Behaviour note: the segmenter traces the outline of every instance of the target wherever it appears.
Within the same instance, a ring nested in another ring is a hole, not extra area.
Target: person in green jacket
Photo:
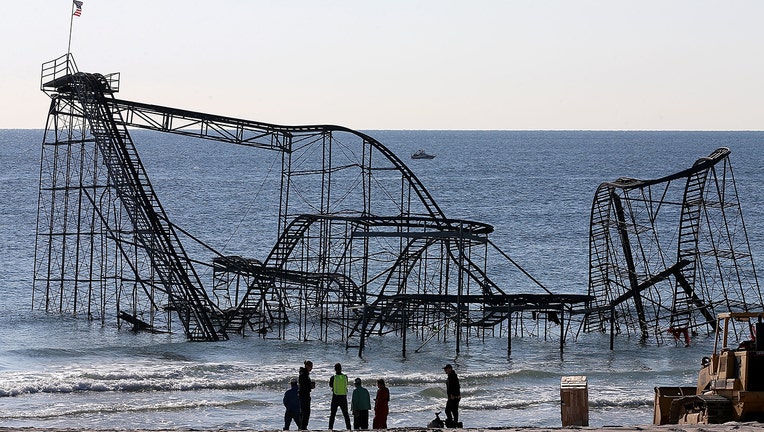
[[[337,408],[341,408],[344,418],[347,430],[351,430],[351,426],[349,416],[347,399],[348,377],[342,373],[342,368],[340,363],[335,363],[335,375],[332,376],[329,381],[329,385],[332,389],[332,394],[331,409],[329,421],[329,429],[333,429]]]
[[[351,410],[353,414],[353,425],[354,429],[368,429],[369,425],[369,411],[371,408],[370,396],[368,390],[362,386],[362,381],[359,377],[354,380],[355,388],[352,394],[351,406]]]

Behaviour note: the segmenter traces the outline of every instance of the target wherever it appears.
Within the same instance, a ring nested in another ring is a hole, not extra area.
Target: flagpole
[[[75,10],[75,5],[73,1],[72,4],[72,9],[70,15],[70,20],[69,35],[68,39],[67,56],[67,70],[68,68],[68,63],[70,55],[71,43],[72,31],[74,14]]]

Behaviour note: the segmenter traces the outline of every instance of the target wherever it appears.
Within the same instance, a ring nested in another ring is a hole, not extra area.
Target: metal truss
[[[566,315],[589,296],[553,294],[487,239],[493,228],[485,223],[448,219],[424,186],[400,158],[371,136],[336,125],[282,126],[117,99],[119,74],[103,75],[79,72],[70,54],[43,65],[41,89],[52,98],[42,152],[33,298],[35,308],[105,321],[114,316],[119,325],[130,324],[134,330],[169,332],[176,317],[189,340],[222,340],[235,333],[251,332],[266,337],[329,340],[338,339],[362,353],[367,339],[376,334],[399,333],[405,356],[407,333],[415,334],[423,342],[454,337],[457,346],[472,335],[505,334],[510,342],[513,334],[549,334],[558,326],[561,350],[566,336]],[[282,162],[275,242],[268,256],[260,258],[223,255],[173,224],[163,208],[137,153],[130,131],[137,128],[280,152]],[[191,258],[184,243],[191,241],[215,255],[211,262]],[[199,267],[212,268],[212,280],[204,285]],[[500,282],[495,282],[488,270],[502,268]]]
[[[676,338],[689,344],[689,338],[701,328],[713,328],[717,313],[728,311],[762,311],[762,298],[755,270],[727,148],[719,148],[707,157],[697,160],[693,166],[680,172],[654,180],[640,180],[625,178],[601,184],[595,194],[591,211],[589,248],[590,254],[589,293],[593,299],[588,306],[583,324],[586,331],[606,331],[638,335],[643,340],[653,339],[659,342]]]
[[[51,99],[41,157],[33,295],[34,308],[125,325],[140,331],[171,332],[176,321],[190,341],[215,341],[246,333],[286,339],[337,341],[362,353],[370,336],[394,333],[401,336],[403,355],[412,334],[422,346],[431,340],[453,339],[457,349],[471,337],[507,336],[509,353],[513,335],[557,335],[561,351],[572,322],[584,331],[636,334],[645,340],[685,334],[713,325],[716,312],[762,310],[762,301],[727,149],[722,147],[685,170],[656,180],[620,179],[600,185],[593,199],[590,228],[590,271],[588,295],[557,294],[547,289],[488,239],[494,228],[484,223],[448,218],[406,163],[373,137],[338,125],[283,126],[117,99],[120,74],[103,75],[79,72],[70,54],[43,65],[41,88]],[[175,225],[164,209],[143,166],[130,133],[136,128],[281,153],[280,197],[273,213],[274,245],[265,257],[226,256]],[[211,261],[191,258],[189,242],[215,256]]]

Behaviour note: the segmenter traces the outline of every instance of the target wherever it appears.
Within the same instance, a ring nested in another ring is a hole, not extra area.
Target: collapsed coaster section
[[[593,300],[589,304],[583,322],[585,330],[627,334],[662,342],[667,338],[688,344],[693,334],[700,330],[713,331],[717,314],[721,312],[754,312],[762,310],[762,299],[730,160],[729,148],[719,148],[706,157],[699,159],[689,168],[668,176],[651,180],[624,178],[600,184],[595,194],[591,209],[589,248],[590,263],[589,292]]]
[[[35,259],[34,308],[86,317],[104,323],[113,317],[137,330],[168,332],[177,318],[190,341],[214,341],[247,331],[270,337],[345,341],[346,347],[362,347],[371,334],[401,333],[413,332],[423,339],[455,337],[456,345],[470,335],[491,332],[547,334],[551,326],[559,326],[561,347],[565,337],[563,316],[589,296],[552,294],[487,239],[493,228],[483,223],[447,218],[425,187],[397,156],[371,136],[338,126],[281,126],[118,99],[119,74],[104,75],[79,72],[71,55],[43,64],[41,89],[52,98],[42,148]],[[248,249],[235,254],[220,252],[174,224],[163,208],[137,152],[131,133],[136,128],[280,153],[281,161],[280,182],[272,204],[275,232],[262,233],[276,242],[268,253],[258,259]],[[505,265],[510,269],[501,272],[500,287],[485,270]],[[192,248],[214,256],[211,262],[191,257]],[[524,323],[524,316],[553,317]]]

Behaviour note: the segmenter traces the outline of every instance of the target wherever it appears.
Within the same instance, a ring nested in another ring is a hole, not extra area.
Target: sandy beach
[[[485,431],[498,432],[538,432],[553,431],[557,432],[574,431],[579,432],[583,431],[600,432],[623,431],[668,432],[722,432],[726,431],[745,432],[764,432],[764,423],[752,422],[729,422],[724,424],[702,425],[643,425],[621,426],[617,425],[597,427],[552,427],[548,428],[530,427],[467,428],[459,429],[433,429],[412,427],[408,428],[391,428],[386,431],[399,432],[442,432],[450,430],[455,431],[481,432]],[[0,427],[0,432],[65,432],[94,431],[147,432],[199,432],[206,431],[206,429],[183,428],[142,430],[125,428],[103,429],[50,428],[22,428]],[[281,430],[242,430],[240,432],[276,432]]]

